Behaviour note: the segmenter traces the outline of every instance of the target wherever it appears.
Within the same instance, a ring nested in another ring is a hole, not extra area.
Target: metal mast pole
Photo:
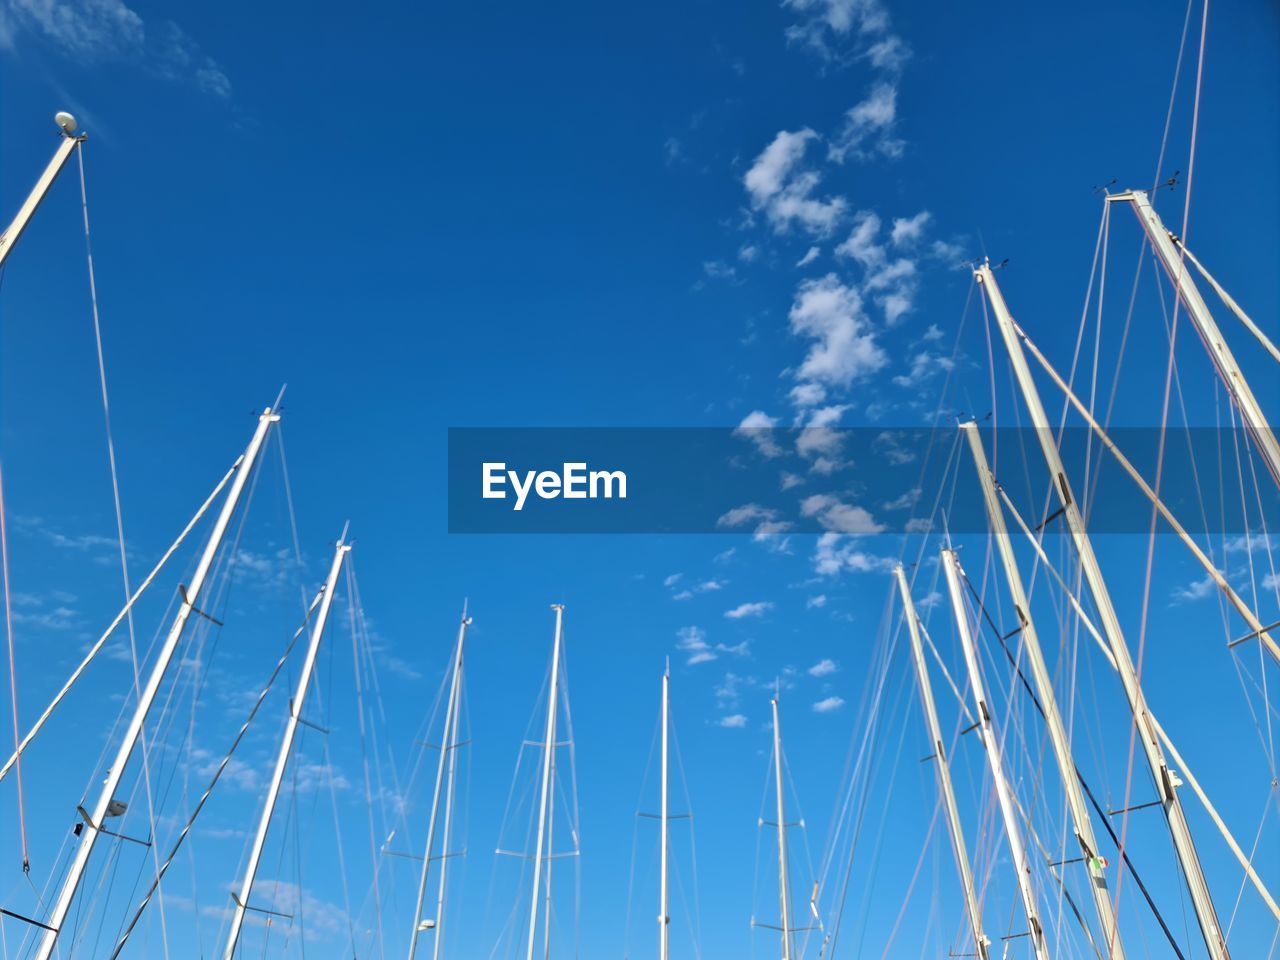
[[[658,918],[660,926],[659,960],[669,960],[669,904],[668,865],[669,845],[668,841],[669,813],[669,691],[670,672],[668,663],[662,678],[662,700],[661,793],[660,836],[660,913]]]
[[[975,271],[976,280],[985,289],[1038,438],[1084,574],[1095,603],[1102,630],[1106,636],[1132,710],[1135,726],[1150,768],[1158,799],[1165,813],[1176,853],[1189,889],[1198,920],[1211,960],[1228,960],[1229,953],[1178,794],[1143,694],[1118,618],[1053,437],[1053,431],[1033,380],[1011,315],[988,264],[984,264]]]
[[[543,848],[547,831],[548,810],[555,745],[559,672],[562,640],[563,604],[553,604],[552,608],[555,612],[555,634],[552,659],[545,735],[537,841],[535,853],[528,941],[526,960],[533,960],[535,947],[538,916],[538,908],[544,852]]]
[[[443,915],[439,909],[434,920],[423,922],[422,911],[425,898],[433,850],[441,796],[446,777],[446,763],[451,789],[453,768],[451,756],[456,745],[456,721],[466,630],[472,621],[464,612],[457,636],[450,683],[450,688],[442,732],[441,744],[420,880],[408,953],[408,960],[414,960],[419,934],[431,929],[436,930],[436,952],[439,945],[439,927]],[[442,906],[444,863],[448,841],[446,836],[441,846],[441,883],[438,907]],[[446,819],[451,812],[452,792],[450,788],[450,795],[446,801],[447,810]]]
[[[959,579],[959,562],[953,550],[943,548],[942,556],[953,609],[969,675],[971,691],[976,702],[978,727],[991,770],[1029,928],[1029,933],[1037,960],[1049,960],[1050,955],[1046,942],[1032,883],[1031,868],[1027,855],[1018,816],[1004,772],[1002,754],[991,716]]]
[[[37,960],[49,960],[57,946],[57,941],[95,845],[104,820],[142,731],[143,726],[197,601],[270,426],[280,419],[270,407],[260,415],[258,425],[248,446],[189,586],[183,592],[182,601],[145,686],[142,690],[133,716],[108,771],[98,798],[85,824],[66,876],[47,920],[48,929],[43,935],[35,956]]]
[[[233,960],[249,902],[260,859],[312,676],[317,655],[333,599],[342,565],[351,547],[345,544],[345,531],[336,546],[331,568],[323,588],[323,594],[295,691],[265,802],[241,882],[238,895],[232,895],[235,906],[223,956],[227,960]]]
[[[947,810],[949,830],[965,899],[966,911],[979,960],[989,960],[989,940],[983,932],[981,916],[974,888],[971,869],[950,774],[949,762],[946,755],[923,650],[916,613],[903,567],[898,565],[895,571],[912,648],[913,660],[930,737],[933,742],[939,784]]]
[[[1280,445],[1201,294],[1187,270],[1172,235],[1157,215],[1145,191],[1133,191],[1106,197],[1109,202],[1130,202],[1158,258],[1169,275],[1219,374],[1239,410],[1263,457],[1274,480],[1280,485]]]
[[[1036,687],[1071,814],[1076,838],[1090,879],[1090,887],[1110,960],[1121,960],[1125,958],[1113,905],[1098,853],[1098,844],[1071,750],[1071,745],[1058,705],[1052,681],[1030,613],[1030,608],[995,485],[976,422],[960,424],[971,451],[982,488],[991,530],[1006,577],[1006,582],[1021,630],[1020,636]]]
[[[77,145],[87,138],[75,135],[76,121],[69,113],[59,112],[54,119],[62,131],[62,138],[52,158],[12,222],[0,235],[0,268],[4,264],[35,212]]]
[[[433,948],[433,960],[439,960],[442,947],[442,927],[447,876],[447,867],[451,852],[457,757],[459,747],[458,736],[461,709],[460,704],[460,685],[459,687],[449,737],[450,748],[448,779],[445,796],[444,824],[440,849],[440,866],[437,896],[436,923],[436,932]],[[461,651],[459,651],[459,661],[456,669],[461,670]],[[465,618],[465,624],[470,625],[470,618]]]
[[[781,960],[791,960],[791,908],[789,884],[782,759],[778,704],[777,694],[771,700],[776,795],[777,841],[779,864],[779,887],[781,926]]]

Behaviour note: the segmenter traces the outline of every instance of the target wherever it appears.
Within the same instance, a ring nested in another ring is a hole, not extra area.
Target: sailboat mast
[[[233,896],[234,910],[223,955],[226,960],[233,960],[249,903],[257,870],[311,680],[320,644],[336,589],[336,584],[344,561],[351,548],[345,541],[345,529],[337,544],[329,573],[324,584],[322,598],[311,633],[309,643],[293,697],[265,802],[237,895]]]
[[[451,858],[452,833],[456,780],[457,754],[460,747],[458,735],[461,708],[460,707],[460,685],[456,694],[452,721],[449,734],[449,757],[448,778],[446,788],[443,830],[440,848],[440,866],[437,895],[436,920],[436,932],[433,948],[433,960],[439,960],[442,948],[442,929],[449,858]],[[461,649],[455,670],[461,671]],[[464,625],[470,625],[470,618],[465,618]],[[458,644],[461,648],[461,636]]]
[[[1159,260],[1171,279],[1223,382],[1232,397],[1274,480],[1280,485],[1280,445],[1236,360],[1185,265],[1172,235],[1156,213],[1147,193],[1142,190],[1107,196],[1108,202],[1127,202],[1131,204]]]
[[[1004,770],[1002,753],[993,723],[959,580],[959,562],[953,550],[943,548],[942,555],[949,592],[970,680],[970,686],[977,708],[977,723],[990,767],[1028,924],[1030,937],[1037,960],[1049,960],[1050,955],[1040,918],[1021,826]]]
[[[1228,960],[1229,953],[1181,802],[1143,693],[1118,618],[1053,437],[1053,431],[1032,377],[1011,315],[988,263],[975,270],[976,279],[986,292],[1052,478],[1052,484],[1097,609],[1099,621],[1115,660],[1165,817],[1211,960]]]
[[[82,135],[75,135],[76,122],[70,114],[59,112],[54,120],[62,130],[62,136],[54,155],[19,210],[13,221],[0,235],[0,267],[2,267],[36,211],[77,145],[86,138]]]
[[[1006,584],[1021,628],[1020,638],[1036,687],[1073,823],[1074,831],[1090,880],[1089,885],[1107,946],[1109,960],[1124,960],[1125,956],[1111,897],[1098,853],[1098,845],[1053,685],[1030,612],[1030,606],[1013,550],[1010,536],[976,422],[960,424],[971,451],[982,489],[991,532],[1005,573]]]
[[[789,884],[783,776],[782,749],[779,719],[778,698],[776,694],[771,700],[775,783],[777,843],[779,864],[779,888],[781,927],[781,960],[791,960],[792,955],[791,932],[791,905]]]
[[[555,612],[555,633],[552,658],[543,753],[543,768],[541,784],[538,825],[534,863],[530,918],[526,960],[533,960],[536,941],[544,850],[547,834],[556,733],[557,707],[564,604],[553,604],[552,608]]]
[[[47,920],[47,927],[35,955],[36,960],[49,960],[57,946],[57,942],[111,804],[142,731],[143,727],[196,603],[199,599],[212,565],[270,426],[279,421],[279,415],[270,407],[260,415],[258,425],[247,448],[207,543],[147,681],[121,743],[110,766],[92,813],[87,817],[68,871]]]
[[[408,960],[414,960],[419,934],[429,929],[435,929],[437,941],[432,956],[438,956],[444,891],[444,879],[449,827],[448,821],[452,814],[453,760],[452,756],[456,749],[457,714],[466,632],[472,621],[464,612],[459,628],[452,667],[449,694],[444,721],[435,783],[414,917],[408,952]],[[428,883],[441,797],[446,782],[446,770],[449,783],[449,792],[446,802],[445,836],[441,848],[441,876],[436,916],[429,926],[423,924],[422,911]]]
[[[668,664],[662,677],[661,762],[660,856],[660,909],[658,921],[660,925],[659,960],[669,960],[669,888],[668,884],[669,856],[669,691],[670,673]]]
[[[947,811],[949,830],[965,899],[966,910],[978,960],[989,960],[989,940],[983,932],[981,916],[974,887],[971,868],[950,774],[949,762],[945,750],[920,636],[918,620],[903,567],[898,564],[895,573],[904,608],[904,614],[911,643],[913,659],[926,720],[933,745],[939,784]]]

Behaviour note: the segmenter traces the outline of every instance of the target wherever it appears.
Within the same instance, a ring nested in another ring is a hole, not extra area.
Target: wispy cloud
[[[842,163],[851,158],[865,160],[877,155],[892,159],[900,158],[905,152],[906,142],[895,134],[897,115],[897,89],[895,83],[883,81],[875,83],[865,99],[846,111],[843,128],[833,139],[828,149],[829,158],[838,163]]]
[[[844,699],[838,696],[830,696],[814,703],[812,709],[818,713],[829,713],[839,710],[845,703]]]
[[[862,549],[855,538],[848,538],[837,532],[828,532],[819,536],[813,556],[814,569],[821,575],[830,576],[845,572],[886,572],[892,570],[896,562],[893,558],[874,554]]]
[[[808,669],[808,673],[814,677],[823,677],[835,673],[839,668],[833,659],[825,658],[816,663]]]
[[[60,52],[82,61],[105,63],[127,62],[140,65],[169,79],[192,83],[200,89],[220,99],[229,99],[232,91],[230,80],[219,63],[203,52],[198,44],[174,21],[160,20],[148,25],[137,12],[120,0],[6,0],[0,11],[0,46],[12,51],[18,49],[23,33],[40,37]]]
[[[744,728],[747,724],[747,717],[739,713],[723,716],[717,721],[716,725],[723,728],[734,729]]]
[[[724,616],[729,619],[755,618],[760,617],[774,608],[774,603],[767,601],[746,602],[724,612]]]
[[[833,272],[823,277],[804,281],[800,284],[788,315],[791,332],[812,341],[810,348],[796,375],[799,380],[847,388],[853,381],[864,378],[884,367],[889,362],[886,353],[879,345],[863,309],[862,297],[857,289],[841,281]]]

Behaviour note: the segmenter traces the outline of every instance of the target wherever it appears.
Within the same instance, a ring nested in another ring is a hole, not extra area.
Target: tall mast
[[[1275,481],[1280,485],[1280,445],[1201,294],[1188,272],[1173,237],[1156,213],[1145,191],[1133,191],[1106,197],[1109,202],[1130,202],[1159,260],[1170,277],[1220,376],[1236,404]]]
[[[983,932],[981,916],[974,887],[971,869],[950,774],[949,762],[945,750],[920,636],[918,620],[903,567],[898,565],[895,571],[912,648],[913,661],[930,736],[933,743],[939,785],[947,809],[949,830],[965,899],[966,910],[978,960],[989,960],[989,940]]]
[[[331,567],[323,588],[323,595],[312,630],[308,647],[292,701],[267,795],[239,889],[238,895],[233,895],[234,909],[223,957],[227,960],[233,960],[249,902],[257,870],[312,676],[319,647],[325,628],[342,565],[351,548],[345,541],[345,529],[336,546]]]
[[[141,691],[135,711],[113,760],[91,814],[82,817],[86,820],[70,865],[47,921],[48,928],[44,933],[35,956],[37,960],[48,960],[53,955],[61,931],[114,797],[189,618],[201,596],[207,577],[270,426],[279,420],[278,414],[270,407],[260,415],[258,425],[244,454],[225,501],[188,587],[183,591],[180,605],[145,686]]]
[[[791,960],[792,954],[791,936],[792,932],[786,832],[781,735],[779,721],[778,698],[776,692],[771,701],[775,782],[777,843],[779,866],[779,888],[781,927],[781,960]]]
[[[1037,960],[1049,960],[1050,955],[1046,942],[1032,883],[1031,866],[1028,859],[1018,816],[1005,775],[1001,748],[993,724],[959,579],[959,562],[953,550],[943,548],[942,555],[950,596],[970,680],[970,687],[976,704],[978,728],[991,770],[1029,928],[1029,933]]]
[[[660,861],[660,909],[658,921],[660,925],[659,960],[669,960],[669,910],[668,863],[669,849],[668,835],[669,821],[669,691],[670,672],[668,663],[662,678],[661,759]]]
[[[434,958],[439,956],[446,868],[452,813],[458,710],[466,631],[472,620],[464,612],[460,624],[455,648],[448,699],[443,727],[437,771],[427,835],[423,856],[423,864],[408,952],[408,960],[414,960],[419,935],[428,930],[435,930]],[[448,783],[444,830],[440,858],[440,876],[436,918],[424,921],[422,915],[435,839],[441,797],[446,781],[446,770]]]
[[[535,947],[539,912],[539,898],[550,804],[552,799],[551,785],[555,749],[557,709],[564,604],[553,604],[552,608],[555,612],[555,632],[549,686],[549,694],[543,750],[543,767],[535,854],[527,953],[527,960],[533,960]],[[545,922],[551,922],[549,915]]]
[[[4,264],[38,207],[69,158],[73,149],[86,138],[75,134],[76,122],[70,113],[60,112],[55,116],[55,121],[62,131],[62,137],[52,158],[12,222],[0,235],[0,268]]]
[[[1098,844],[1071,750],[1071,744],[1059,709],[1053,684],[1039,641],[1003,512],[997,496],[994,478],[987,461],[980,433],[975,422],[960,424],[972,454],[981,485],[990,527],[1006,577],[1006,582],[1021,630],[1020,636],[1036,687],[1072,818],[1075,836],[1090,879],[1089,885],[1098,915],[1110,960],[1121,960],[1125,958],[1113,905],[1098,853]]]
[[[1134,719],[1135,726],[1150,768],[1155,789],[1166,818],[1176,852],[1211,960],[1229,960],[1228,950],[1177,790],[1177,783],[1168,766],[1132,662],[1122,629],[1053,437],[1052,429],[1027,364],[1015,325],[989,265],[984,263],[974,272],[978,283],[985,289],[1049,469],[1052,484],[1096,606],[1100,624],[1110,646]]]

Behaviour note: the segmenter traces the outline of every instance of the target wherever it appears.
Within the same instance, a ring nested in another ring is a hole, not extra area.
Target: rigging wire
[[[1193,103],[1187,176],[1180,236],[1187,237],[1195,166],[1209,10],[1209,0],[1204,0]],[[1142,597],[1139,636],[1135,670],[1137,681],[1141,680],[1147,633],[1158,518],[1158,511],[1152,506]],[[1154,489],[1159,494],[1163,473],[1168,415],[1178,327],[1180,300],[1175,300],[1169,338],[1169,354],[1166,372],[1158,446]],[[1124,803],[1125,810],[1121,818],[1121,844],[1127,837],[1132,791],[1133,770],[1138,732],[1136,716],[1130,728],[1128,767],[1125,780]],[[1124,876],[1123,862],[1117,874],[1114,902],[1118,910]]]
[[[76,145],[87,263],[88,279],[106,440],[111,479],[124,598],[126,602],[132,593],[130,581],[117,462],[111,419],[102,334],[96,284],[87,200],[87,190],[82,140]],[[144,729],[140,734],[141,757],[150,835],[156,836],[156,818],[147,739]],[[134,679],[135,696],[140,696],[141,684],[133,616],[131,608],[126,615]],[[164,958],[169,958],[169,951],[163,891],[159,891],[158,902]],[[154,865],[159,869],[158,851],[152,846]]]
[[[10,692],[15,750],[18,810],[22,853],[22,868],[25,875],[30,873],[30,865],[25,813],[24,791],[21,764],[16,665],[10,582],[10,568],[7,538],[6,512],[3,488],[3,475],[0,469],[0,566],[2,570],[7,648],[9,665]]]

